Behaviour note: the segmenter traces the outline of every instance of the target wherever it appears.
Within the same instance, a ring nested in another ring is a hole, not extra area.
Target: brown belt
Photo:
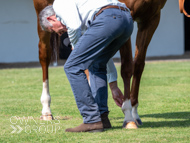
[[[120,9],[124,11],[128,11],[128,9],[126,8],[115,5],[109,5],[104,7],[103,7],[94,15],[93,20],[95,20],[95,19],[99,14],[103,12],[103,10],[107,9],[112,8]]]

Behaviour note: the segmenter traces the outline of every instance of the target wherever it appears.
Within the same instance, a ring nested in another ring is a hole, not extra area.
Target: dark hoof
[[[140,118],[135,120],[136,124],[140,126],[140,125],[144,125],[143,124]]]

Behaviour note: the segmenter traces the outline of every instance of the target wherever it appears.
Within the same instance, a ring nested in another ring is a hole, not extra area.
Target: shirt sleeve
[[[113,59],[112,58],[108,61],[107,66],[107,77],[108,83],[110,83],[116,81],[117,81],[117,71],[113,62]]]
[[[74,0],[55,0],[53,4],[53,7],[57,17],[58,17],[58,21],[59,19],[67,28],[67,32],[71,43],[73,47],[74,47],[78,40],[81,36],[81,22],[82,24],[80,17],[78,10],[78,9]]]

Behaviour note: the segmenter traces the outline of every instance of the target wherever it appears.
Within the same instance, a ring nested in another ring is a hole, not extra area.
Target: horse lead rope
[[[184,7],[185,0],[179,0],[179,6],[180,12],[185,14],[186,16],[190,18],[190,16],[186,11]]]

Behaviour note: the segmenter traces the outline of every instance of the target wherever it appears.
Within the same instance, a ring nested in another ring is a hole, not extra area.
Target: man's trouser
[[[107,88],[106,65],[108,61],[120,48],[129,38],[133,30],[133,21],[129,11],[125,11],[118,9],[110,8],[105,10],[94,19],[90,25],[90,26],[80,38],[76,45],[74,49],[71,53],[65,64],[64,69],[71,86],[78,108],[80,112],[83,117],[84,123],[92,123],[96,122],[101,121],[100,114],[108,111],[107,101],[108,95]],[[84,72],[85,69],[89,69],[90,75],[90,87],[89,85],[86,76]]]

